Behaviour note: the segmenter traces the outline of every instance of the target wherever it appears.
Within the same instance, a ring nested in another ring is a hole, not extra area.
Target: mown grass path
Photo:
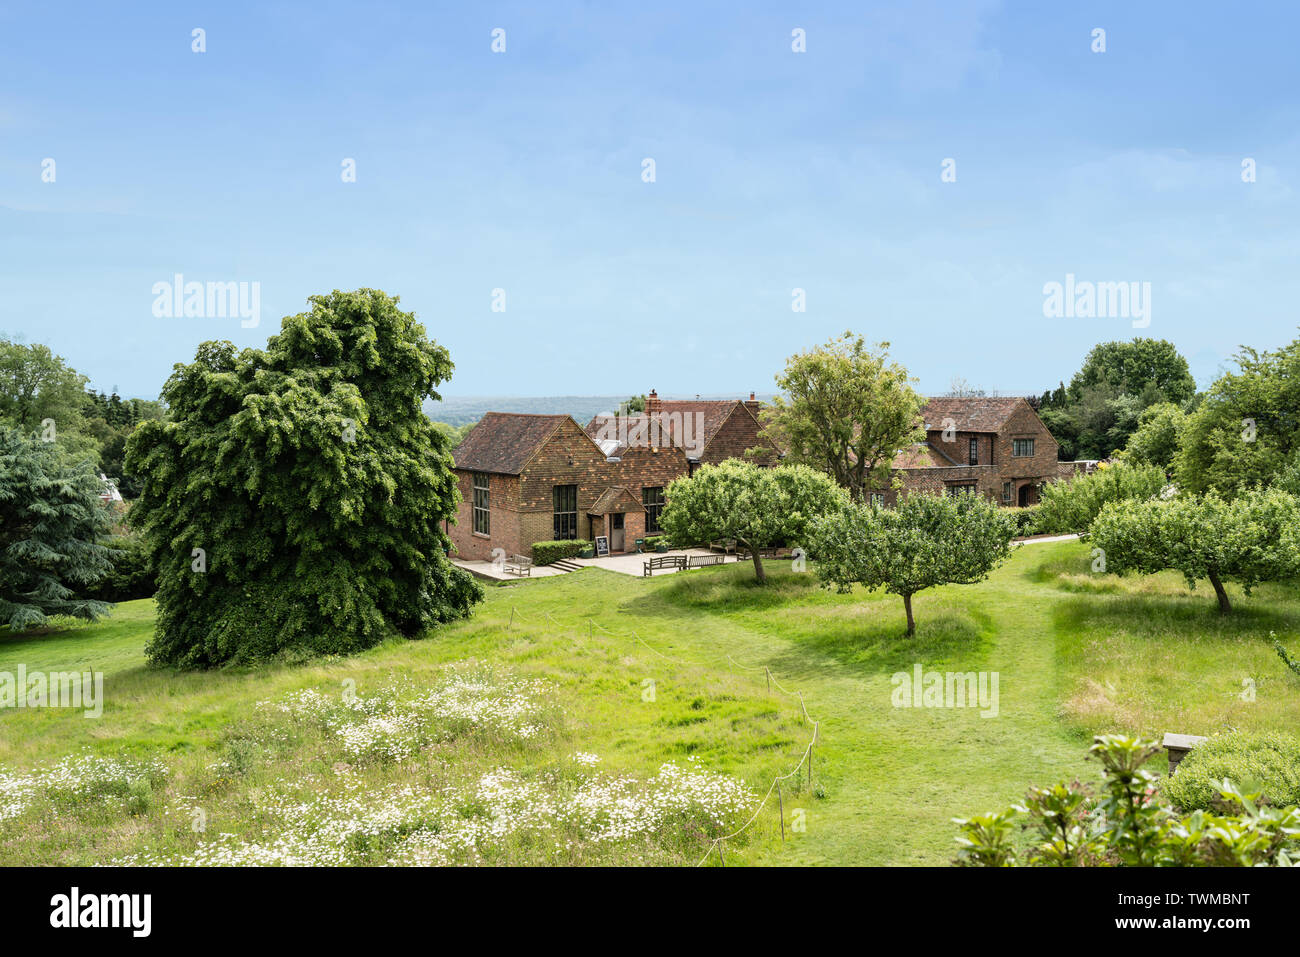
[[[127,603],[108,622],[44,636],[0,636],[0,667],[105,670],[107,699],[102,721],[56,710],[0,712],[0,766],[31,768],[79,750],[159,756],[183,773],[220,757],[229,729],[250,715],[255,703],[303,687],[336,688],[350,679],[362,694],[398,673],[423,683],[452,663],[483,662],[546,679],[564,712],[568,735],[550,752],[530,758],[539,766],[570,760],[575,750],[598,754],[605,770],[650,777],[664,761],[687,761],[742,777],[761,796],[775,776],[793,768],[813,734],[796,699],[767,688],[766,667],[787,690],[801,692],[808,711],[820,724],[811,788],[803,775],[784,786],[787,840],[782,844],[774,801],[743,840],[727,845],[727,863],[908,865],[948,863],[954,853],[952,817],[1008,806],[1031,784],[1098,777],[1084,757],[1090,734],[1099,731],[1210,733],[1232,727],[1293,729],[1300,725],[1300,683],[1283,670],[1265,639],[1271,630],[1299,654],[1300,607],[1294,585],[1272,587],[1239,602],[1240,614],[1221,621],[1208,597],[1171,576],[1126,581],[1089,574],[1087,547],[1071,541],[1023,547],[984,584],[933,589],[916,598],[918,634],[906,639],[900,599],[879,593],[834,594],[818,587],[814,575],[776,566],[766,587],[756,586],[747,564],[641,580],[595,569],[492,589],[472,619],[414,641],[393,641],[353,658],[203,673],[148,668],[141,654],[153,622],[151,602]],[[998,673],[997,717],[982,717],[980,708],[898,708],[890,676],[919,665],[926,671]],[[132,849],[133,831],[114,823],[103,834],[67,835],[52,825],[43,854],[80,862]],[[1237,696],[1244,675],[1256,683],[1259,698],[1245,705]]]

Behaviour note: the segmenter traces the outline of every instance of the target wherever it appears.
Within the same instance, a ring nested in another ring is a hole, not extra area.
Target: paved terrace
[[[578,558],[567,559],[566,563],[587,567],[595,567],[636,577],[643,577],[643,562],[651,558],[679,555],[698,556],[720,554],[703,548],[675,549],[663,554],[653,552],[620,554],[588,559]],[[528,576],[518,576],[504,572],[503,568],[495,567],[491,562],[479,560],[472,561],[452,558],[454,564],[480,577],[497,581],[512,581],[527,580]],[[531,578],[540,578],[564,574],[564,571],[550,566],[533,566]],[[674,573],[675,569],[662,569],[654,572],[655,576]],[[736,555],[725,555],[724,562],[729,564],[736,561]]]
[[[589,559],[575,558],[567,559],[566,563],[587,567],[595,567],[636,577],[643,577],[643,562],[650,558],[668,555],[716,555],[720,553],[701,548],[674,550],[661,554],[652,552],[620,554]],[[454,564],[480,577],[496,581],[514,581],[527,580],[528,576],[518,576],[510,574],[486,561],[471,561],[452,558]],[[1047,543],[1075,539],[1078,535],[1047,535],[1015,540],[1024,544]],[[564,570],[549,566],[533,566],[531,578],[550,577],[565,574]],[[674,573],[678,569],[660,569],[653,573],[655,577]],[[723,562],[729,564],[738,561],[734,554],[726,554]]]

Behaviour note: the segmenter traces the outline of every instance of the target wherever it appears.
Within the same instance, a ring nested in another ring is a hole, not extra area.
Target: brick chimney
[[[760,402],[756,400],[755,394],[752,390],[748,400],[744,402],[745,406],[758,418],[761,406]]]
[[[662,411],[661,402],[656,392],[653,388],[646,397],[644,412],[648,415],[654,415],[658,414]]]

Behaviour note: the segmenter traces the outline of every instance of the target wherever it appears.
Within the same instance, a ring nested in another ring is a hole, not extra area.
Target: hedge
[[[592,543],[586,540],[579,539],[536,542],[532,544],[532,558],[534,565],[542,566],[550,564],[561,559],[575,557],[584,549],[591,547]]]
[[[1300,740],[1278,732],[1255,733],[1232,732],[1209,738],[1188,752],[1173,775],[1163,784],[1164,792],[1173,803],[1184,811],[1211,810],[1219,798],[1217,783],[1227,777],[1240,786],[1250,779],[1259,782],[1267,801],[1276,806],[1300,805]]]

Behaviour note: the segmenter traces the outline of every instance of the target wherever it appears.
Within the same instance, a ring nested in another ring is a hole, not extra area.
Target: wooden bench
[[[768,547],[757,549],[760,558],[765,558],[776,559],[780,550],[779,547]],[[737,550],[737,557],[739,561],[752,560],[752,550],[742,547]]]
[[[720,565],[725,562],[725,555],[715,554],[713,555],[694,555],[688,556],[687,568],[697,568],[709,566]]]
[[[1165,733],[1162,743],[1168,754],[1170,776],[1174,773],[1178,765],[1192,748],[1203,742],[1207,739],[1202,736],[1169,733]]]
[[[660,556],[643,561],[643,577],[651,577],[654,571],[668,568],[679,570],[687,568],[687,556]]]
[[[504,563],[504,569],[506,573],[522,577],[523,576],[531,577],[531,568],[533,564],[532,559],[521,555],[516,554]]]

